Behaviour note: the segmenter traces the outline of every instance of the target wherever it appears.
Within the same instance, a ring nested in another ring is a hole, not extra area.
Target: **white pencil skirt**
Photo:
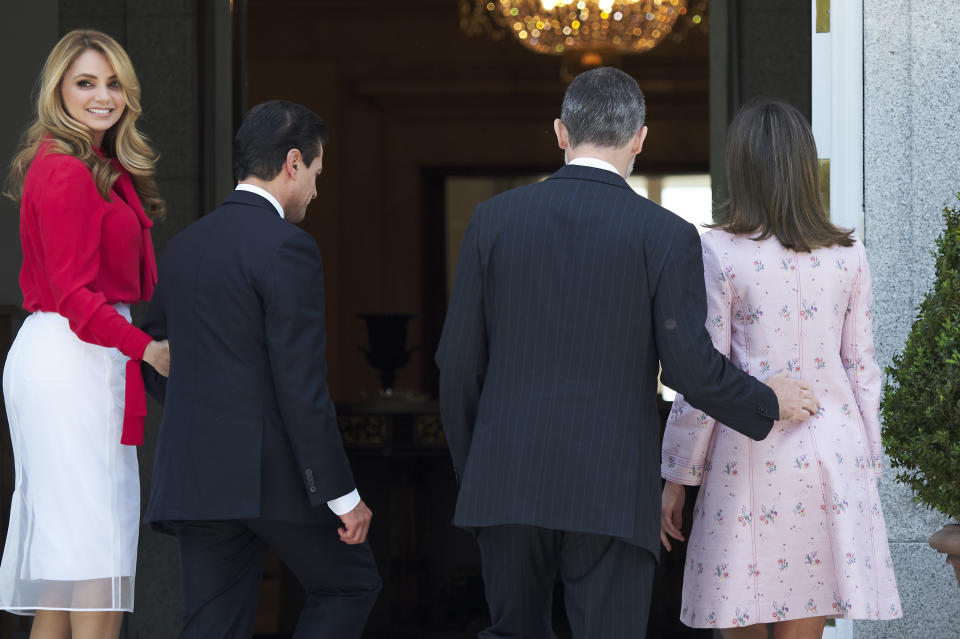
[[[0,566],[0,610],[29,615],[40,609],[98,611],[132,611],[140,508],[139,474],[135,447],[121,445],[126,357],[116,349],[84,343],[73,333],[66,319],[55,313],[37,312],[28,317],[15,339],[3,372],[3,388],[15,460],[15,489],[12,499],[9,529]],[[119,304],[117,309],[129,320],[129,307]]]

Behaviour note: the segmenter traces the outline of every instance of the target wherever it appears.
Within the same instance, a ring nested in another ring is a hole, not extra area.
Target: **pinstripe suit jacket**
[[[518,524],[620,537],[659,555],[659,423],[656,403],[658,360],[664,383],[681,392],[689,403],[754,439],[764,439],[779,411],[775,393],[717,353],[704,326],[706,309],[701,246],[695,227],[635,193],[618,174],[590,167],[567,165],[546,181],[507,192],[478,205],[464,236],[453,291],[436,360],[440,370],[440,398],[443,422],[460,485],[454,524],[465,527]]]

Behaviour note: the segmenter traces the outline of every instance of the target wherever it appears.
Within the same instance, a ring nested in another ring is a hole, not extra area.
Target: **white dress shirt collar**
[[[605,161],[591,157],[578,157],[571,160],[566,164],[584,166],[610,171],[620,176],[620,173],[613,165]]]
[[[241,183],[237,185],[235,190],[250,192],[261,196],[271,203],[282,219],[285,217],[282,207],[276,198],[264,189],[252,184]]]

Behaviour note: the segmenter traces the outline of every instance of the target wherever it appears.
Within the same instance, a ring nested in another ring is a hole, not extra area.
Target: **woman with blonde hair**
[[[80,30],[67,33],[51,51],[42,72],[35,122],[28,128],[10,169],[6,194],[19,203],[23,261],[19,280],[28,316],[11,348],[3,374],[3,389],[14,452],[16,477],[8,532],[0,569],[0,609],[20,614],[35,614],[31,639],[116,639],[124,611],[132,611],[139,517],[139,480],[135,445],[142,442],[146,402],[139,362],[146,361],[164,376],[169,370],[169,349],[130,324],[129,304],[150,299],[156,279],[156,267],[149,229],[165,208],[155,183],[155,154],[135,123],[141,112],[139,85],[128,55],[113,38],[97,31]]]
[[[872,294],[870,272],[863,245],[849,231],[832,225],[820,202],[815,141],[808,123],[796,109],[782,102],[765,101],[743,109],[730,126],[726,154],[729,201],[720,212],[721,221],[701,237],[708,306],[706,326],[717,348],[748,373],[762,379],[783,369],[807,381],[821,402],[820,410],[804,422],[777,422],[766,440],[756,442],[718,423],[677,396],[664,435],[661,473],[664,479],[661,538],[669,551],[669,536],[680,540],[685,485],[699,485],[685,567],[681,619],[687,626],[720,628],[724,639],[766,639],[769,623],[776,639],[820,638],[827,617],[885,620],[902,616],[876,481],[882,470],[879,412],[881,378],[874,354],[871,317]]]

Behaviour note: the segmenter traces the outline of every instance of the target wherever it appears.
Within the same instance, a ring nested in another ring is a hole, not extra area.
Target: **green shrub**
[[[916,500],[960,521],[960,209],[947,207],[943,212],[945,227],[936,242],[936,281],[921,303],[919,313],[901,354],[893,358],[893,364],[886,369],[887,378],[882,403],[883,425],[883,442],[895,468],[899,469],[896,479],[914,489]]]

